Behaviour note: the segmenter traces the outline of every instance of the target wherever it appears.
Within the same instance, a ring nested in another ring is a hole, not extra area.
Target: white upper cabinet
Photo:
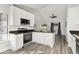
[[[26,19],[27,17],[26,11],[22,10],[21,11],[21,18],[22,18]]]
[[[21,15],[20,17],[21,13],[21,9],[20,9],[16,7],[14,7],[14,15],[13,13],[14,19],[14,25],[20,25],[20,19]]]
[[[8,20],[9,25],[13,25],[13,17],[14,19],[13,12],[13,8],[14,10],[13,6],[10,7],[9,18],[9,22]]]
[[[29,16],[30,22],[30,26],[34,26],[34,15],[31,14],[30,18]]]
[[[8,25],[20,25],[20,16],[21,12],[19,11],[22,11],[18,8],[14,6],[11,6],[10,9],[10,17],[9,22],[10,24]]]
[[[30,26],[34,26],[34,15],[26,11],[22,10],[21,11],[21,18],[23,18],[29,20],[30,20]]]
[[[14,6],[11,6],[10,11],[10,25],[22,25],[20,23],[20,19],[23,18],[29,20],[30,20],[30,25],[28,26],[34,26],[34,15],[24,10]]]

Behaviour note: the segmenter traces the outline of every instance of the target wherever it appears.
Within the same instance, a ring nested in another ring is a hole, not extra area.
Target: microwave
[[[28,19],[20,18],[20,24],[23,25],[30,25],[30,20]]]

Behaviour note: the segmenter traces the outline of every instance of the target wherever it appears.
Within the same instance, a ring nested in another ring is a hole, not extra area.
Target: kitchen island
[[[42,44],[47,45],[51,47],[53,47],[55,43],[55,33],[47,32],[32,32],[32,42],[34,42]]]

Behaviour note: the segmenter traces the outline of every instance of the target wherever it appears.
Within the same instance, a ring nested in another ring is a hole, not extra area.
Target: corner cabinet
[[[20,22],[21,17],[22,18],[30,20],[30,25],[28,26],[34,26],[34,15],[26,11],[15,6],[11,6],[10,9],[10,17],[9,22],[10,20],[9,24],[10,23],[9,25],[21,25]]]

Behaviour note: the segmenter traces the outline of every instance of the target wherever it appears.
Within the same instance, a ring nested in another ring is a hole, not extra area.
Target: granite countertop
[[[35,31],[33,32],[45,33],[54,33],[52,32],[45,32],[39,31]]]
[[[24,33],[33,32],[45,33],[53,33],[51,32],[44,32],[40,31],[28,30],[15,30],[13,31],[9,31],[9,33],[14,34],[20,34]]]
[[[79,31],[71,30],[70,29],[70,33],[73,34],[79,35]]]
[[[19,34],[26,33],[34,31],[35,30],[15,30],[17,31],[13,30],[15,31],[9,31],[9,33],[14,34]]]

